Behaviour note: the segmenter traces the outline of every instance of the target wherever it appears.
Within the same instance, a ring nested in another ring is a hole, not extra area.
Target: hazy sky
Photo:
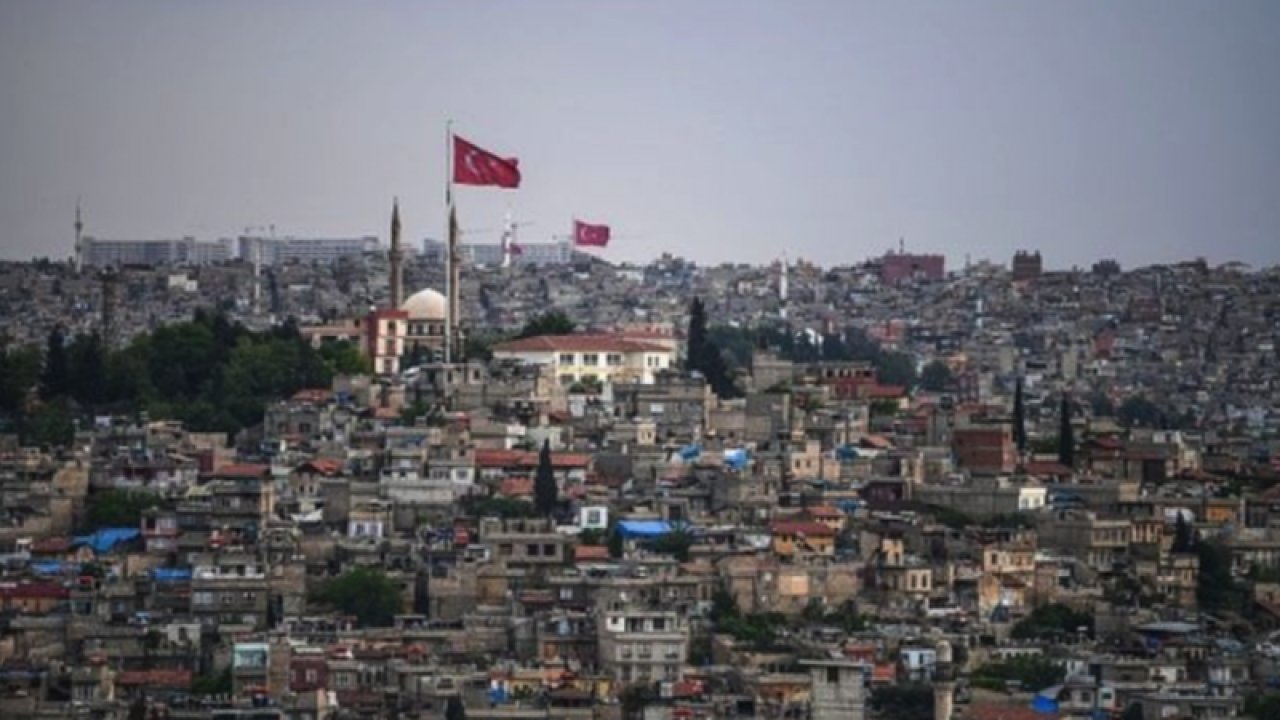
[[[1053,268],[1116,256],[1125,266],[1193,257],[1270,264],[1280,261],[1280,2],[1269,0],[1002,2],[663,0],[376,1],[0,0],[0,257],[69,256],[75,198],[82,195],[88,233],[104,237],[235,236],[247,227],[274,225],[278,234],[386,236],[391,197],[399,195],[407,237],[441,236],[445,119],[476,143],[520,158],[525,184],[519,191],[460,189],[461,224],[476,229],[497,227],[509,202],[529,242],[565,232],[573,215],[614,226],[613,259],[647,260],[666,250],[700,261],[766,261],[786,253],[827,264],[863,260],[905,240],[909,249],[945,253],[953,267],[970,255],[1004,261],[1018,248],[1039,248]]]

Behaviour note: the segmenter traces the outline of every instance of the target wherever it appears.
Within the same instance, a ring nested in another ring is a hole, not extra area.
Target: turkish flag
[[[574,245],[581,247],[606,247],[610,239],[610,228],[606,225],[589,224],[575,219],[574,224]]]
[[[521,175],[517,158],[504,158],[482,149],[454,134],[453,138],[454,146],[454,182],[459,184],[481,186],[494,186],[504,188],[518,188],[521,180]]]

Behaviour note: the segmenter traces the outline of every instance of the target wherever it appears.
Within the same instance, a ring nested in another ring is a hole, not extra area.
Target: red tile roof
[[[59,584],[47,582],[34,582],[17,584],[13,583],[5,584],[0,584],[0,598],[13,599],[23,598],[40,599],[63,599],[69,596],[68,590]]]
[[[143,670],[121,671],[116,677],[116,683],[121,685],[180,688],[189,688],[192,681],[192,670],[154,669],[152,670]]]
[[[500,494],[509,497],[528,497],[533,495],[534,489],[534,483],[531,478],[523,477],[508,477],[502,481],[499,491]]]
[[[594,334],[574,334],[572,335],[546,335],[509,341],[497,344],[491,349],[495,352],[613,352],[618,353],[641,352],[669,352],[668,348],[658,344],[629,339],[616,335]]]
[[[485,468],[535,468],[538,463],[538,453],[529,451],[497,449],[475,449],[475,462],[478,467]],[[559,469],[580,468],[586,468],[590,462],[590,456],[585,454],[551,452],[552,466]]]
[[[1058,462],[1036,461],[1031,461],[1026,464],[1025,469],[1027,473],[1033,475],[1056,476],[1067,476],[1072,475],[1074,471],[1069,467]]]
[[[331,390],[320,388],[305,388],[298,391],[293,395],[292,399],[298,402],[321,403],[326,402],[332,398],[333,394]]]
[[[608,548],[603,546],[596,546],[580,545],[575,547],[574,552],[574,557],[576,562],[584,562],[607,561],[610,557]]]
[[[832,537],[837,534],[833,529],[821,523],[810,521],[775,521],[771,526],[771,531],[775,534],[797,535],[801,534],[814,537]]]
[[[39,554],[53,554],[64,553],[70,550],[71,546],[71,539],[63,537],[53,537],[36,540],[32,545],[31,552]]]
[[[842,518],[845,513],[826,505],[809,508],[807,512],[812,518]]]
[[[218,477],[235,477],[258,478],[263,476],[270,472],[270,466],[263,464],[231,464],[218,467],[213,474]]]
[[[304,463],[298,467],[298,470],[309,470],[329,476],[333,476],[341,473],[343,469],[343,463],[338,460],[330,458],[318,458]]]

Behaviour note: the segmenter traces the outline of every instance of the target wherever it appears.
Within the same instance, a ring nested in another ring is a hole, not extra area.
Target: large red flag
[[[610,239],[610,228],[606,225],[589,224],[578,220],[574,220],[574,245],[581,247],[606,247]]]
[[[454,146],[454,182],[465,185],[494,186],[505,188],[518,188],[521,180],[521,175],[517,158],[504,158],[482,149],[454,134],[453,138]]]

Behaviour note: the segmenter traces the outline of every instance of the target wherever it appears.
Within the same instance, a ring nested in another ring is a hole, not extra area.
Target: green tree
[[[899,352],[881,353],[876,361],[876,370],[877,380],[883,385],[899,386],[909,389],[913,388],[917,382],[915,363],[909,354]]]
[[[693,537],[687,530],[677,529],[662,535],[649,543],[650,550],[656,553],[673,555],[678,562],[688,562],[690,555],[690,550],[693,543]]]
[[[548,335],[565,335],[574,333],[577,328],[576,324],[566,315],[562,311],[552,310],[531,318],[523,327],[516,337],[520,339]]]
[[[342,613],[355,616],[363,627],[381,627],[390,626],[402,607],[401,591],[397,583],[379,570],[368,568],[357,568],[325,583],[317,594],[317,599],[334,607]]]
[[[1245,594],[1236,582],[1231,570],[1232,564],[1230,551],[1217,541],[1202,541],[1196,543],[1195,548],[1199,558],[1199,570],[1197,590],[1197,602],[1204,612],[1241,611]]]
[[[468,495],[461,500],[460,504],[464,514],[471,517],[480,518],[488,517],[509,518],[532,518],[538,516],[533,504],[525,500],[503,497],[482,497],[478,495]]]
[[[731,375],[720,348],[709,340],[705,307],[701,298],[696,297],[691,301],[689,322],[686,341],[685,370],[700,372],[716,395],[723,398],[737,397],[740,393]]]
[[[973,675],[974,685],[993,690],[1004,690],[1007,682],[1017,681],[1024,690],[1038,691],[1061,682],[1066,676],[1066,669],[1061,665],[1041,656],[1017,656],[1001,662],[987,664],[977,669]]]
[[[1164,426],[1166,413],[1157,405],[1144,396],[1139,395],[1126,398],[1121,404],[1117,412],[1117,418],[1124,427],[1139,427],[1158,428]]]
[[[29,419],[22,434],[25,443],[38,446],[59,447],[70,446],[74,439],[75,429],[75,415],[66,396],[57,396],[39,406]]]
[[[72,342],[67,352],[70,371],[69,385],[70,394],[81,406],[93,408],[101,405],[106,398],[106,386],[104,382],[106,374],[106,359],[101,337],[96,333],[77,336]]]
[[[364,355],[356,345],[347,340],[337,341],[330,340],[323,343],[318,351],[330,375],[365,375],[372,373],[372,364],[369,358]]]
[[[229,667],[216,674],[206,674],[194,676],[191,687],[191,694],[199,696],[218,695],[229,695],[232,691],[233,687],[231,669]]]
[[[41,378],[41,396],[47,400],[70,395],[71,387],[71,372],[68,359],[65,333],[60,325],[54,327],[50,332],[47,339]]]
[[[463,356],[465,360],[472,360],[487,362],[493,358],[492,347],[499,342],[506,340],[505,336],[493,334],[469,333],[464,340]]]
[[[201,322],[187,322],[159,327],[149,335],[149,382],[159,397],[168,400],[189,400],[199,395],[213,379],[218,367],[216,342],[211,328]]]
[[[1035,608],[1029,616],[1015,624],[1011,632],[1012,637],[1016,639],[1047,639],[1068,634],[1074,634],[1081,628],[1092,631],[1094,617],[1091,613],[1077,611],[1065,605],[1054,603]]]
[[[1176,519],[1175,530],[1175,535],[1171,550],[1176,553],[1188,553],[1194,550],[1195,541],[1193,531],[1190,525],[1187,521],[1184,513],[1179,512]]]
[[[1144,720],[1144,714],[1140,703],[1134,702],[1129,705],[1122,714],[1120,720]]]
[[[445,716],[445,720],[467,720],[467,715],[463,702],[458,696],[450,697],[446,705]]]
[[[1272,693],[1254,693],[1246,696],[1243,710],[1245,716],[1259,720],[1272,720],[1280,717],[1280,694]]]
[[[1015,446],[1020,454],[1025,454],[1027,447],[1023,379],[1019,376],[1016,382],[1014,401],[1013,431]]]
[[[1062,396],[1060,411],[1060,421],[1058,457],[1061,464],[1070,468],[1074,468],[1075,443],[1074,438],[1074,431],[1071,421],[1071,407],[1068,395],[1064,392]]]
[[[711,598],[711,607],[709,611],[709,619],[714,623],[718,623],[728,618],[737,617],[740,613],[735,598],[724,585],[719,585],[714,591]]]
[[[919,683],[879,686],[871,691],[868,704],[880,720],[932,720],[934,715],[934,701],[932,687]]]
[[[537,511],[542,516],[549,517],[553,514],[558,503],[558,488],[553,467],[549,440],[545,440],[539,455],[539,459],[534,478],[534,504]]]
[[[0,353],[0,414],[19,421],[25,413],[31,392],[40,382],[42,363],[41,352],[37,346],[28,345],[19,347],[5,347]]]
[[[611,559],[621,559],[624,554],[624,540],[620,526],[615,523],[609,532],[608,539],[608,548]]]
[[[160,497],[146,492],[112,489],[96,493],[90,496],[85,517],[85,529],[90,532],[101,528],[114,527],[140,527],[143,511],[160,505]]]
[[[1095,390],[1088,397],[1092,413],[1096,417],[1110,417],[1116,415],[1116,408],[1106,393]]]
[[[952,371],[947,364],[939,360],[934,360],[927,364],[920,373],[920,384],[926,390],[932,392],[942,392],[948,389],[953,381]]]

